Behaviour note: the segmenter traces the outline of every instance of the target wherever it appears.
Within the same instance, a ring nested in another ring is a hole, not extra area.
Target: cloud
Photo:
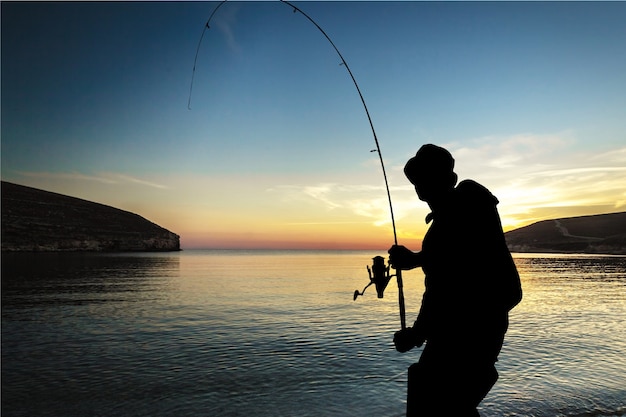
[[[505,227],[509,229],[549,218],[602,213],[623,210],[626,205],[626,148],[597,151],[582,148],[571,131],[552,134],[520,134],[508,137],[491,137],[460,143],[445,145],[455,157],[460,179],[470,178],[478,181],[491,190],[500,200],[499,208]],[[285,199],[322,207],[329,211],[343,211],[346,217],[355,216],[366,219],[376,226],[383,226],[391,223],[389,206],[384,185],[319,183],[298,185],[283,185],[272,188]],[[423,217],[429,210],[425,203],[419,201],[411,185],[396,178],[398,185],[391,188],[394,213],[396,222],[403,226],[423,227]]]
[[[98,182],[108,184],[114,184],[117,182],[111,179],[99,176],[92,176],[79,173],[75,172],[67,173],[36,172],[19,171],[18,174],[19,175],[30,178],[47,179],[56,180],[81,181]]]
[[[168,187],[164,185],[148,181],[143,180],[133,177],[121,174],[110,174],[113,176],[118,178],[122,182],[133,183],[143,185],[150,187],[161,189],[167,189]]]
[[[330,221],[326,222],[293,222],[281,223],[289,226],[310,226],[331,225],[341,225],[364,224],[370,224],[370,222],[356,221]]]
[[[222,33],[230,50],[235,54],[239,54],[241,50],[240,46],[239,46],[235,37],[233,27],[236,23],[238,19],[238,14],[240,9],[240,5],[229,5],[232,6],[220,10],[218,17],[217,14],[213,23],[218,30]]]
[[[19,171],[18,174],[25,177],[49,180],[54,180],[78,182],[94,182],[113,185],[118,184],[137,184],[149,187],[161,189],[167,189],[168,187],[164,185],[144,180],[134,177],[117,173],[102,173],[95,175],[88,175],[76,172],[62,173],[22,171]]]
[[[367,223],[377,226],[383,226],[391,223],[390,209],[385,187],[380,185],[356,184],[319,183],[308,185],[281,185],[267,190],[279,194],[282,199],[290,202],[310,205],[317,205],[328,211],[340,212],[346,216],[355,216],[367,219]],[[398,192],[402,193],[411,192],[412,198],[397,202],[392,199],[394,210],[400,210],[402,216],[409,212],[410,201],[415,202],[413,187],[409,186],[391,188],[392,192]],[[364,223],[358,221],[355,223]]]
[[[304,186],[302,189],[303,194],[315,200],[322,202],[328,210],[332,210],[341,207],[341,204],[333,201],[333,195],[337,193],[336,188],[338,188],[336,184],[321,184],[317,185]]]
[[[457,162],[457,166],[472,172],[496,172],[500,173],[505,170],[515,169],[520,170],[533,170],[536,166],[553,162],[553,157],[561,155],[575,142],[572,132],[565,131],[552,134],[538,134],[526,133],[503,137],[492,136],[471,140],[462,144],[452,143],[446,146],[451,151]]]
[[[626,181],[626,148],[594,150],[588,141],[583,144],[579,143],[572,132],[566,131],[561,133],[536,135],[524,134],[500,138],[492,137],[475,140],[463,145],[451,144],[450,148],[457,161],[460,176],[475,179],[487,186],[501,200],[500,209],[504,225],[517,226],[554,217],[604,213],[624,209],[626,201],[626,192],[623,185]]]
[[[596,155],[595,154],[591,159],[602,162],[608,161],[614,163],[614,164],[623,166],[626,165],[626,147],[622,148],[613,150]]]

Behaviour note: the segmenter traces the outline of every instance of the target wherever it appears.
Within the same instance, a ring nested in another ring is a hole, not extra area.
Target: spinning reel
[[[353,300],[356,300],[359,295],[363,296],[366,289],[374,283],[376,289],[378,298],[383,298],[384,291],[386,288],[391,278],[395,276],[390,274],[390,266],[385,264],[385,258],[381,256],[377,256],[373,258],[372,268],[368,264],[367,268],[370,281],[361,292],[355,289]]]
[[[374,256],[372,267],[367,266],[370,281],[361,292],[355,290],[353,297],[353,301],[355,301],[359,295],[364,295],[365,290],[374,283],[376,289],[378,298],[383,298],[384,291],[386,288],[391,278],[395,276],[398,284],[398,295],[400,319],[402,329],[406,328],[405,310],[402,277],[401,270],[397,269],[395,274],[390,274],[390,265],[385,264],[385,258],[381,256]]]

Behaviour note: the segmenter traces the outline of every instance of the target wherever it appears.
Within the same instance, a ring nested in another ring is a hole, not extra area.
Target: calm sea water
[[[365,267],[378,252],[295,252],[187,251],[178,253],[142,254],[2,254],[2,417],[30,416],[402,416],[405,408],[406,368],[419,357],[420,349],[401,355],[394,350],[391,340],[399,325],[396,285],[392,282],[381,301],[372,288],[355,302],[352,293],[369,282]],[[517,255],[516,259],[522,278],[526,298],[511,314],[511,325],[498,365],[501,378],[480,407],[482,416],[626,416],[626,257],[558,255]],[[418,310],[424,283],[421,270],[404,273],[408,323],[412,322]]]

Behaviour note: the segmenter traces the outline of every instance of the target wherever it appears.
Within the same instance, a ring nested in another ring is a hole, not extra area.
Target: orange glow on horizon
[[[342,235],[334,236],[326,234],[317,237],[305,236],[298,238],[287,235],[258,235],[252,236],[234,232],[232,233],[208,234],[200,233],[181,235],[181,248],[186,249],[265,249],[286,250],[290,249],[305,250],[368,250],[387,251],[393,244],[393,237],[377,236],[367,239],[361,239],[353,235]],[[418,243],[404,243],[411,248],[418,248]]]

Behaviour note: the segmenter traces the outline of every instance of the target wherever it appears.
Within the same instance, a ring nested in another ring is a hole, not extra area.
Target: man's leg
[[[411,365],[408,370],[407,403],[406,417],[424,417],[434,415],[433,405],[433,401],[436,397],[437,393],[433,392],[434,384],[432,377],[423,363],[418,362]]]
[[[427,354],[426,356],[422,355],[419,362],[410,366],[408,372],[407,403],[407,417],[437,417],[448,414],[457,417],[479,417],[477,407],[493,386],[498,378],[498,374],[493,364],[486,364],[482,367],[456,363],[452,360],[445,361]]]

